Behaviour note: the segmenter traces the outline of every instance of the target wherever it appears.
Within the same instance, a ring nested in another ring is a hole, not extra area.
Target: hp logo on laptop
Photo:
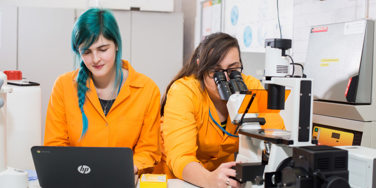
[[[89,174],[91,171],[90,167],[86,165],[79,165],[77,169],[79,173],[84,174]]]

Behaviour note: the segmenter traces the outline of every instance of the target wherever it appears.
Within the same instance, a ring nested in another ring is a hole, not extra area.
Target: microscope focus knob
[[[326,181],[325,185],[322,187],[327,188],[350,188],[350,186],[347,180],[341,177],[335,176],[331,176],[333,177],[329,177]]]

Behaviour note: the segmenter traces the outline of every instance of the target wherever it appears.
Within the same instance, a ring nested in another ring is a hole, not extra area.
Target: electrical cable
[[[301,67],[302,71],[302,76],[300,77],[305,77],[304,73],[304,69],[303,65],[299,63],[295,63],[292,57],[291,56],[286,54],[286,57],[287,55],[290,59],[292,63],[289,64],[293,66],[292,69],[292,74],[289,76],[294,77],[295,75],[295,65],[297,65]],[[281,40],[282,38],[282,34],[280,21],[279,6],[279,0],[276,1],[277,7],[277,14],[279,29],[280,35]]]
[[[292,72],[291,77],[294,77],[295,72],[295,68],[294,64],[295,64],[291,56],[289,55],[285,55],[289,57],[292,63],[289,64],[292,64]]]
[[[286,57],[287,55],[290,59],[292,63],[289,64],[293,66],[292,68],[292,72],[291,77],[294,77],[295,75],[295,65],[297,65],[301,67],[302,71],[302,76],[300,77],[305,77],[304,72],[304,66],[303,65],[299,63],[295,63],[292,57],[291,56],[286,54]]]
[[[280,21],[279,6],[279,0],[277,0],[276,5],[277,3],[277,14],[279,28],[280,36],[281,40],[282,38],[282,34]]]

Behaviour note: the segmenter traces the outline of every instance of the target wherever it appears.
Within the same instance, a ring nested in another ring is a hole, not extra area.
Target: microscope
[[[250,187],[300,187],[309,188],[350,187],[348,183],[348,169],[347,165],[348,151],[328,146],[315,146],[316,142],[312,138],[312,106],[313,102],[312,89],[312,79],[294,75],[294,67],[291,75],[289,75],[290,64],[288,60],[288,51],[291,47],[291,39],[267,39],[265,43],[266,48],[265,79],[265,90],[250,90],[246,88],[235,90],[242,80],[238,78],[237,82],[231,81],[236,78],[230,75],[230,80],[227,85],[217,74],[215,80],[222,100],[227,100],[227,107],[232,123],[238,125],[239,131],[239,152],[236,158],[237,163],[236,168],[236,179]],[[282,115],[286,130],[261,129],[261,125],[265,124],[265,118],[258,118],[258,113],[278,113],[280,109],[285,111]]]

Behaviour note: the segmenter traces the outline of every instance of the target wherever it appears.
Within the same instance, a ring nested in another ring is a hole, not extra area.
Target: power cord
[[[286,54],[283,54],[283,56],[288,56],[290,59],[292,63],[289,64],[292,65],[292,74],[289,76],[294,77],[295,77],[295,65],[297,65],[301,67],[302,71],[302,75],[300,77],[306,78],[305,77],[307,76],[304,73],[304,69],[303,65],[299,63],[295,63],[293,59],[290,55]],[[279,0],[276,1],[277,9],[277,14],[279,29],[280,35],[281,40],[282,38],[282,33],[280,21],[279,6]]]
[[[279,8],[279,0],[277,0],[277,15],[279,28],[280,36],[281,40],[282,38],[282,34],[280,21]]]
[[[304,67],[303,65],[299,63],[295,63],[293,59],[290,55],[286,54],[287,57],[289,57],[292,63],[289,64],[292,65],[292,72],[291,77],[295,77],[295,65],[296,65],[300,66],[302,71],[302,75],[299,77],[301,77],[305,78],[306,76],[304,73]]]

